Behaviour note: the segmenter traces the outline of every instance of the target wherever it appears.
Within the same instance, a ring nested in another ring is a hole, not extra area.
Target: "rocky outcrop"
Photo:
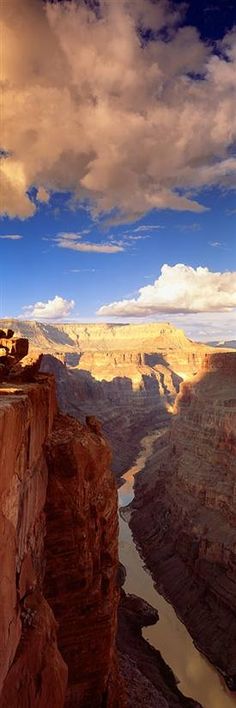
[[[175,413],[170,431],[157,442],[154,456],[144,471],[136,479],[136,494],[131,522],[131,526],[142,550],[146,563],[151,570],[158,587],[170,600],[189,628],[193,637],[203,651],[222,671],[230,684],[230,678],[236,674],[236,355],[232,353],[219,353],[205,356],[202,369],[192,380],[182,383],[176,402]]]
[[[116,579],[117,569],[117,498],[114,480],[109,469],[111,456],[110,449],[101,436],[101,427],[94,417],[88,417],[87,424],[83,425],[71,418],[58,415],[53,377],[41,374],[33,367],[33,382],[29,383],[30,367],[26,364],[26,384],[23,366],[19,382],[9,380],[1,385],[0,392],[0,681],[0,708],[57,708],[68,707],[119,708],[122,704],[115,645],[117,605],[119,596]]]
[[[117,707],[121,705],[119,696],[117,663],[115,649],[117,610],[119,595],[117,581],[118,549],[117,545],[118,533],[117,498],[114,478],[110,472],[111,452],[101,435],[99,424],[94,418],[88,418],[86,427],[72,418],[59,415],[56,420],[53,431],[47,442],[47,456],[49,471],[49,479],[46,508],[46,566],[45,587],[47,598],[59,624],[58,639],[60,650],[69,668],[66,707],[79,706],[84,708]]]
[[[45,530],[44,509],[47,485],[47,470],[43,446],[52,428],[56,407],[54,382],[51,378],[41,375],[37,384],[17,385],[2,384],[0,391],[0,547],[0,708],[24,708],[30,705],[42,708],[56,706],[63,708],[67,679],[67,668],[57,647],[56,638],[56,622],[51,610],[43,595],[44,556],[43,549]]]
[[[14,331],[8,328],[6,332],[0,329],[0,381],[4,380],[9,377],[9,373],[14,365],[27,355],[28,351],[28,340],[25,338],[20,338],[14,337]]]

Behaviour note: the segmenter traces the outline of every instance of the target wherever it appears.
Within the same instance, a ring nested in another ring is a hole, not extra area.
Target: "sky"
[[[202,340],[236,339],[236,8],[234,0],[192,0],[186,3],[163,0],[81,0],[75,1],[12,0],[2,3],[1,12],[3,102],[0,156],[0,317],[16,317],[41,321],[121,322],[168,321],[184,329],[190,337]]]

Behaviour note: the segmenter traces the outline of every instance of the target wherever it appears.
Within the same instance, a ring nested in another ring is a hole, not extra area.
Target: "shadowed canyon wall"
[[[2,382],[0,390],[0,559],[0,708],[59,708],[65,705],[69,708],[79,705],[83,708],[106,706],[117,708],[121,703],[115,645],[118,597],[117,580],[117,497],[114,479],[109,469],[111,453],[101,434],[99,424],[91,417],[85,426],[68,417],[57,415],[57,410],[53,378],[42,374],[35,374],[33,383]]]
[[[148,466],[136,479],[136,494],[131,521],[131,527],[140,546],[146,563],[151,570],[159,588],[167,595],[189,628],[193,637],[211,660],[229,677],[236,675],[236,353],[218,354],[206,354],[202,370],[192,380],[182,383],[175,407],[175,415],[170,429],[157,445],[154,455]]]
[[[183,332],[167,323],[134,325],[84,324],[47,324],[9,320],[3,322],[6,327],[14,327],[19,335],[29,337],[31,353],[40,351],[44,353],[41,370],[53,373],[56,379],[58,400],[61,410],[75,416],[83,422],[87,414],[96,415],[102,421],[104,433],[112,446],[113,454],[112,470],[119,476],[131,466],[138,452],[141,438],[159,427],[165,426],[169,419],[169,413],[174,401],[182,379],[195,373],[201,365],[205,352],[212,349],[188,339]]]

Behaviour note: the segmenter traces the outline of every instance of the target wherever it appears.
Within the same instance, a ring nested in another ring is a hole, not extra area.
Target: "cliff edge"
[[[121,704],[115,645],[118,594],[116,574],[118,557],[117,542],[117,494],[110,468],[111,453],[107,444],[102,437],[99,423],[91,417],[84,426],[68,416],[58,415],[53,376],[38,373],[35,363],[32,370],[33,382],[30,382],[30,366],[26,370],[27,374],[25,383],[24,367],[11,378],[8,365],[4,370],[0,390],[0,685],[0,708],[13,708],[57,708],[77,706],[88,708],[105,705],[110,708],[118,708]]]

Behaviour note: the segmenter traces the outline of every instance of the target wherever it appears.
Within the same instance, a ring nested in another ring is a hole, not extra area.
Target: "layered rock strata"
[[[25,708],[30,705],[42,708],[56,705],[63,708],[67,681],[67,668],[57,647],[56,634],[56,621],[50,608],[43,595],[44,555],[43,551],[45,528],[44,508],[47,488],[47,468],[43,450],[43,446],[52,428],[56,407],[54,384],[53,379],[42,375],[37,384],[17,385],[2,384],[0,393],[0,533],[0,708]]]
[[[68,417],[58,416],[53,378],[47,375],[34,373],[34,383],[25,383],[23,370],[20,382],[2,383],[0,390],[0,683],[0,708],[61,708],[67,706],[119,708],[122,704],[115,647],[117,604],[119,595],[116,582],[117,562],[117,498],[114,480],[109,470],[111,453],[101,434],[100,426],[94,418],[88,418],[86,426]]]
[[[59,415],[47,443],[47,455],[49,474],[46,509],[46,569],[45,586],[47,598],[59,624],[58,639],[60,650],[69,668],[66,707],[80,706],[84,708],[100,708],[104,706],[116,708],[121,705],[115,646],[117,610],[119,595],[117,584],[118,551],[117,546],[118,533],[117,500],[115,481],[110,471],[111,452],[101,435],[100,427],[95,418],[87,418],[87,427],[72,418]]]
[[[193,637],[202,650],[222,671],[231,687],[236,673],[236,355],[232,353],[222,354],[205,355],[203,367],[197,376],[182,384],[176,400],[175,414],[171,428],[156,446],[155,453],[145,469],[136,479],[131,526],[141,548],[146,563],[151,570],[159,589],[168,597],[190,630]]]
[[[119,478],[132,464],[139,451],[140,440],[145,435],[168,422],[168,416],[179,388],[182,379],[196,372],[202,362],[206,351],[211,351],[210,347],[189,340],[182,331],[165,322],[145,325],[85,324],[72,323],[68,324],[46,324],[34,322],[8,320],[1,323],[6,327],[15,327],[20,335],[29,337],[31,354],[35,351],[44,353],[41,370],[54,373],[57,381],[57,395],[61,410],[83,421],[88,413],[99,416],[103,424],[103,429],[113,449],[112,469]]]

